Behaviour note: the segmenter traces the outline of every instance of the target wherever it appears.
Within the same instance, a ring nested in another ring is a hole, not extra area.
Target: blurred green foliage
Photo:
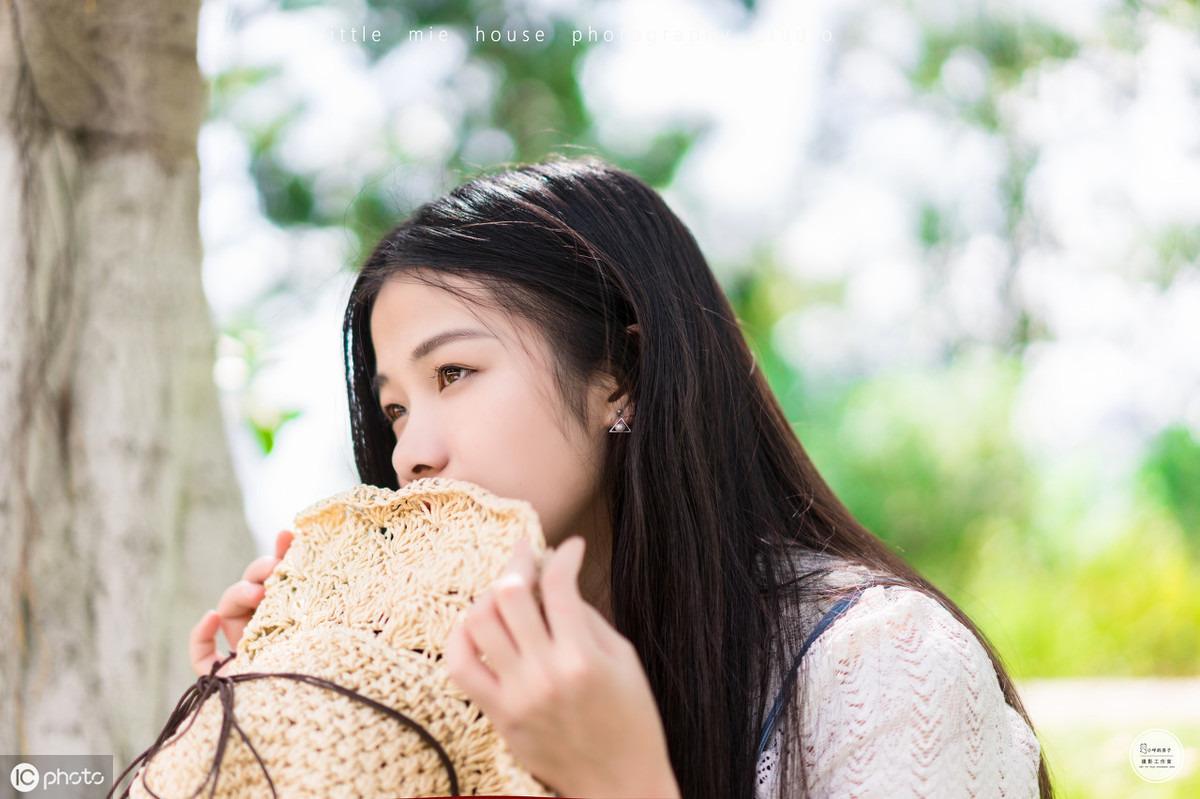
[[[1151,501],[1168,510],[1182,531],[1189,553],[1193,557],[1200,556],[1200,445],[1187,428],[1176,425],[1164,430],[1152,444],[1140,474],[1141,482]]]
[[[268,414],[250,417],[251,428],[264,455],[269,454],[273,450],[276,437],[280,429],[287,422],[300,417],[300,411],[280,411],[275,408]]]
[[[1019,358],[985,349],[966,350],[935,370],[898,370],[841,385],[817,385],[789,369],[761,331],[769,330],[780,305],[789,306],[806,292],[775,273],[744,280],[730,293],[756,355],[814,463],[855,516],[958,602],[998,647],[1016,677],[1104,675],[1190,675],[1200,666],[1200,443],[1179,426],[1163,432],[1145,456],[1136,484],[1102,491],[1102,485],[1086,467],[1050,467],[1030,459],[1017,444],[1011,428],[1012,402],[1023,374]]]

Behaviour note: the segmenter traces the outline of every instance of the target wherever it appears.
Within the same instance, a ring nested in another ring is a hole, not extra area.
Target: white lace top
[[[801,701],[808,797],[1038,797],[1039,743],[1028,724],[1005,700],[991,662],[977,638],[935,600],[911,588],[875,585],[816,639],[802,661],[796,689],[805,692]],[[778,730],[758,761],[756,796],[765,799],[776,796]],[[784,796],[800,796],[799,790],[785,790]]]

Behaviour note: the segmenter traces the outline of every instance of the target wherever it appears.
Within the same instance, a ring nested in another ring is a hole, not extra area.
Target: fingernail
[[[502,587],[512,585],[525,585],[526,582],[523,576],[518,572],[510,570],[502,573],[496,582],[496,587]]]

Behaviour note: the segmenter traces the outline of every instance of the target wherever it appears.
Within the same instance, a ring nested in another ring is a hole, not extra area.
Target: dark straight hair
[[[860,524],[836,497],[811,462],[754,359],[727,299],[690,232],[649,186],[631,174],[590,156],[523,166],[476,178],[418,209],[380,241],[363,265],[345,310],[344,339],[350,411],[357,467],[364,483],[398,488],[391,457],[396,441],[371,386],[376,367],[369,325],[373,304],[384,282],[403,273],[461,294],[443,276],[466,278],[486,290],[466,297],[524,318],[541,331],[555,354],[555,381],[567,408],[582,423],[586,387],[600,375],[613,375],[634,408],[631,434],[610,436],[604,466],[612,530],[611,602],[616,628],[635,645],[652,686],[667,736],[672,763],[683,796],[753,797],[759,727],[764,719],[767,680],[789,669],[803,632],[786,621],[800,604],[815,601],[813,573],[788,573],[794,552],[828,553],[871,568],[932,596],[979,637],[994,665],[1006,700],[1029,720],[996,651],[964,613]],[[779,791],[803,784],[798,691],[792,691],[786,711]],[[1044,757],[1038,767],[1041,796],[1053,795]]]

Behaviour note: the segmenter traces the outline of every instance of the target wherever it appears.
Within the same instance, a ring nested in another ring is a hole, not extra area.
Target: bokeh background
[[[221,336],[215,372],[251,525],[263,552],[299,508],[355,483],[340,360],[340,320],[354,268],[379,237],[416,206],[496,165],[580,152],[598,154],[648,179],[693,230],[735,307],[756,356],[815,463],[855,514],[961,604],[998,647],[1028,696],[1062,796],[1199,796],[1200,688],[1200,391],[1200,6],[1194,0],[980,3],[934,0],[835,3],[516,0],[497,2],[205,0],[198,57],[210,85],[211,111],[200,137],[205,289]],[[1146,727],[1168,727],[1185,743],[1185,773],[1165,785],[1143,783],[1128,765],[1128,745]]]

